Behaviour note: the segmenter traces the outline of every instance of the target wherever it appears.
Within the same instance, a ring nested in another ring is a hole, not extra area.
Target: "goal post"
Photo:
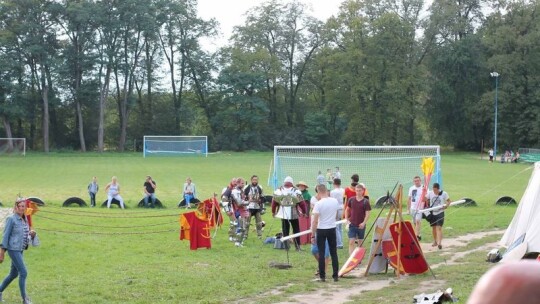
[[[143,157],[154,156],[177,156],[190,155],[203,156],[207,157],[208,153],[208,141],[207,136],[144,136],[143,141]]]
[[[0,155],[20,155],[25,156],[26,152],[26,139],[24,138],[0,138]]]
[[[339,170],[343,189],[350,184],[352,174],[359,174],[360,182],[366,185],[372,201],[392,190],[397,182],[407,188],[412,185],[413,176],[424,176],[421,167],[423,158],[432,157],[435,162],[435,166],[430,183],[438,182],[442,185],[440,147],[436,146],[274,146],[274,164],[272,176],[268,184],[276,189],[283,181],[286,176],[291,176],[295,182],[302,181],[313,187],[317,184],[317,177],[320,171],[327,181],[326,174],[329,169],[333,175]]]

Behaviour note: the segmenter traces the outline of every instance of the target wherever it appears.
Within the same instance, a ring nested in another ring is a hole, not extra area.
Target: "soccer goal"
[[[201,155],[208,156],[208,147],[207,136],[144,136],[143,157],[152,156],[162,156],[185,155]]]
[[[25,156],[26,150],[26,139],[24,138],[0,138],[0,155],[20,155]]]
[[[373,201],[391,191],[397,183],[403,184],[406,190],[412,183],[413,177],[417,175],[423,177],[421,166],[423,158],[432,157],[436,163],[432,174],[431,183],[438,182],[442,185],[440,164],[441,160],[439,146],[274,146],[273,174],[269,184],[275,188],[281,184],[286,176],[291,176],[295,182],[302,181],[313,187],[317,184],[317,179],[320,171],[327,181],[326,174],[331,172],[334,176],[338,170],[341,177],[343,189],[350,184],[352,174],[359,174],[360,182],[365,184]]]

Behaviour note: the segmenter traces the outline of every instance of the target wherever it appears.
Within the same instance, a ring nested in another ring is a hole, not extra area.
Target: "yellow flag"
[[[422,172],[424,173],[424,176],[427,176],[433,173],[434,169],[435,163],[432,157],[426,157],[425,159],[424,157],[421,165]]]

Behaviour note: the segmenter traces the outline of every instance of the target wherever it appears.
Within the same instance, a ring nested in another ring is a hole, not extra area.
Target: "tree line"
[[[25,137],[30,149],[43,151],[62,150],[98,151],[135,149],[144,135],[209,135],[210,150],[266,150],[276,145],[391,145],[441,144],[461,149],[475,149],[493,144],[495,93],[498,99],[498,146],[502,148],[540,147],[540,5],[537,1],[439,0],[429,3],[421,0],[347,0],[342,2],[338,14],[324,21],[316,20],[302,2],[270,0],[247,11],[245,22],[235,27],[228,44],[215,51],[205,50],[203,43],[220,35],[218,22],[197,17],[197,0],[1,0],[0,9],[0,133],[8,137]],[[497,91],[491,72],[499,72]]]

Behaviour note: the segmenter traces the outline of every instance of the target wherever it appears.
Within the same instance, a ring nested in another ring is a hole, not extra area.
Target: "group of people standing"
[[[248,236],[252,218],[255,218],[256,229],[258,238],[262,238],[262,232],[264,224],[262,220],[262,215],[265,211],[264,203],[263,188],[258,184],[258,175],[253,175],[250,180],[250,184],[245,185],[245,179],[241,177],[236,177],[232,178],[229,184],[222,190],[221,199],[221,203],[224,213],[228,216],[230,221],[228,234],[229,240],[234,243],[236,247],[243,247],[244,243]]]
[[[155,208],[156,204],[156,195],[157,183],[152,177],[147,175],[143,184],[144,204],[144,208]],[[125,209],[124,201],[120,193],[120,185],[116,176],[113,176],[110,182],[106,185],[105,190],[107,194],[107,208],[109,208],[113,200],[117,200],[121,208]],[[196,198],[196,187],[189,176],[183,186],[183,200],[185,200],[187,209],[191,207],[191,201]],[[99,184],[96,176],[94,176],[87,187],[90,199],[91,208],[96,206],[96,196],[99,190]]]
[[[326,267],[332,259],[332,276],[334,280],[338,281],[338,261],[337,250],[343,248],[342,223],[337,223],[344,218],[348,224],[349,253],[362,243],[371,208],[365,185],[360,183],[358,174],[354,174],[351,178],[351,185],[345,189],[341,187],[341,178],[334,178],[331,183],[332,187],[327,187],[325,182],[317,184],[315,188],[316,194],[312,196],[308,190],[309,186],[302,180],[295,185],[291,176],[285,178],[282,186],[275,190],[272,202],[272,213],[274,217],[281,219],[283,236],[288,236],[292,227],[293,234],[300,232],[299,221],[311,215],[310,228],[312,232],[311,252],[317,261],[319,266],[316,274],[322,282],[326,280]],[[297,251],[301,250],[299,238],[293,238],[293,242]]]

